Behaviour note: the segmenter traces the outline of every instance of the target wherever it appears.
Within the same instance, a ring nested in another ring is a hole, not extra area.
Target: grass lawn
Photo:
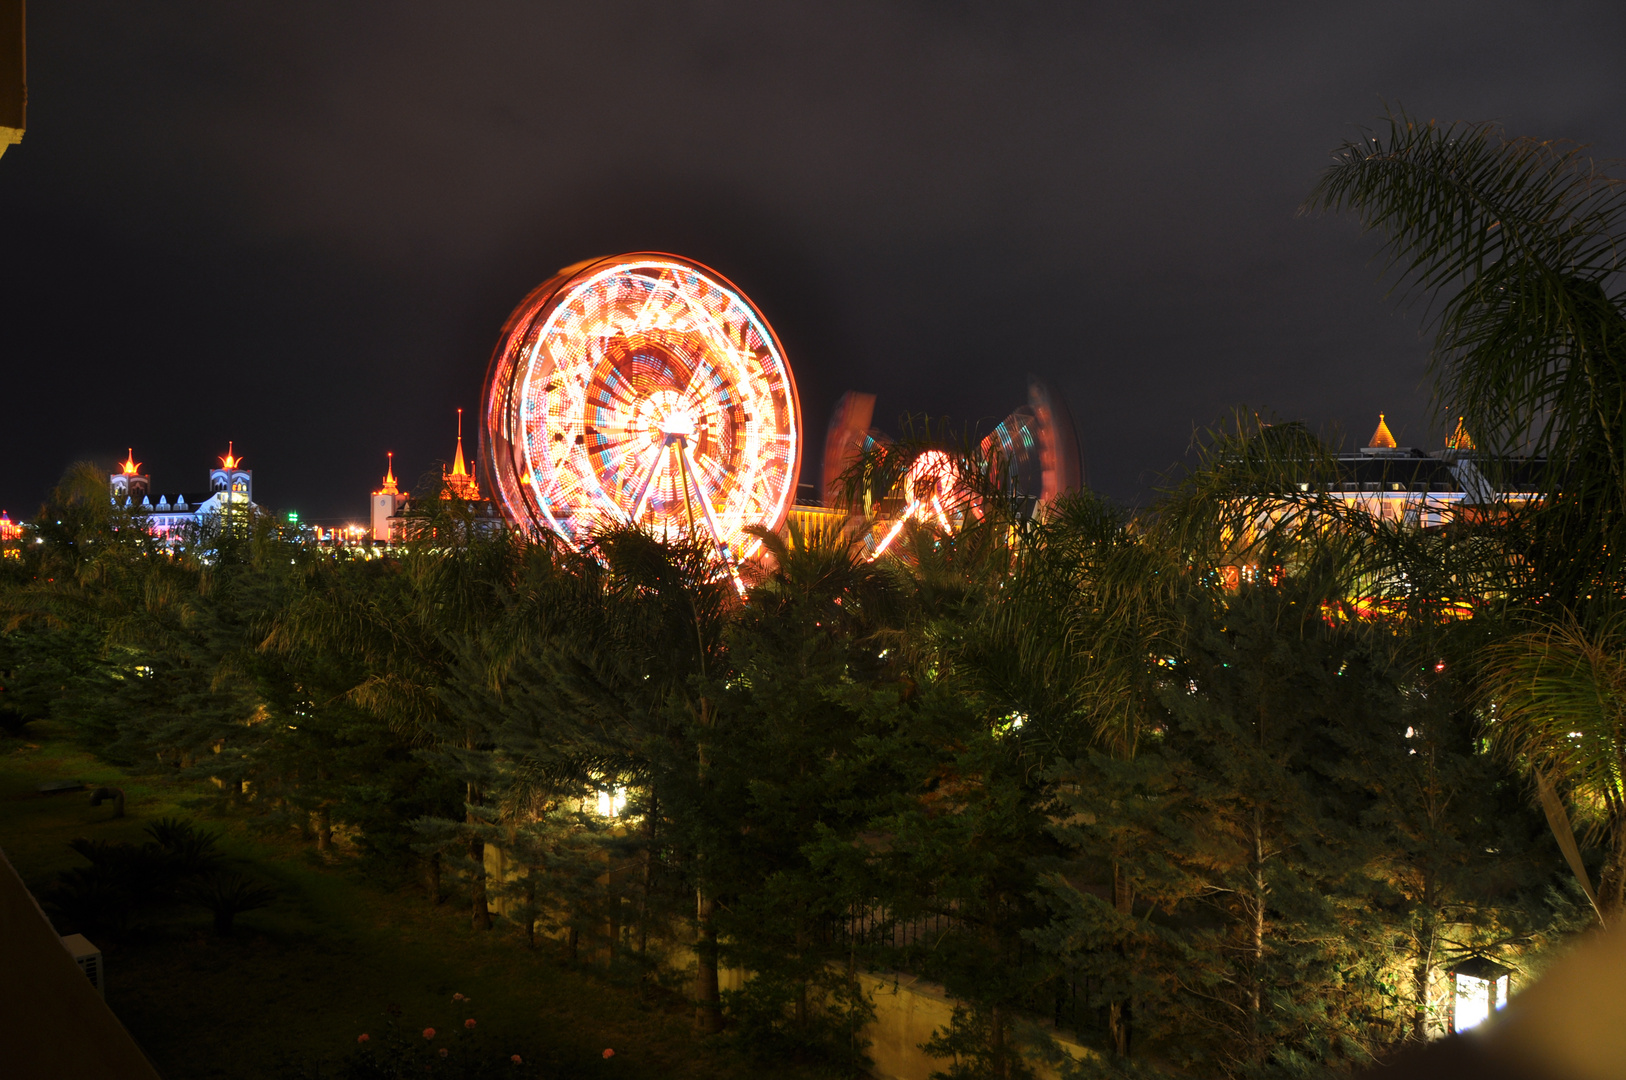
[[[375,888],[343,864],[321,865],[304,846],[267,839],[239,820],[211,820],[229,862],[281,890],[272,907],[239,915],[236,936],[219,939],[203,909],[152,924],[123,943],[96,942],[105,952],[108,1003],[168,1080],[283,1077],[287,1059],[337,1058],[354,1048],[359,1033],[380,1037],[386,1005],[399,1005],[404,1027],[451,1033],[473,1017],[481,1040],[494,1058],[516,1053],[551,1077],[749,1077],[765,1071],[740,1056],[726,1040],[700,1041],[692,1034],[682,1002],[641,1003],[636,992],[566,963],[545,946],[533,952],[505,932],[474,932],[461,905],[430,906],[418,892],[393,893]],[[60,725],[36,721],[22,739],[0,738],[0,846],[37,895],[61,869],[85,864],[66,844],[75,837],[141,842],[145,825],[165,815],[197,817],[181,805],[193,791],[98,762],[71,743]],[[121,786],[127,794],[127,817],[112,820],[110,804],[92,809],[86,791],[40,796],[38,785],[60,779]],[[823,1076],[819,1071],[775,1063],[771,1070],[784,1080]],[[453,1005],[454,992],[471,1000]]]

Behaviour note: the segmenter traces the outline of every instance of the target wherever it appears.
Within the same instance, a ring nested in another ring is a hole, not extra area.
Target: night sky
[[[1341,430],[1363,444],[1383,409],[1401,443],[1436,447],[1418,316],[1384,300],[1369,240],[1348,221],[1295,214],[1334,145],[1395,101],[1420,117],[1502,121],[1513,134],[1584,140],[1602,157],[1626,155],[1626,5],[1611,3],[1140,4],[895,2],[723,3],[148,3],[39,0],[29,6],[29,130],[0,162],[0,508],[29,516],[70,461],[112,461],[132,444],[159,491],[200,490],[230,438],[255,472],[257,502],[319,520],[361,519],[391,449],[400,475],[415,479],[452,453],[456,405],[473,408],[501,321],[530,288],[564,264],[626,250],[671,250],[714,266],[748,293],[780,334],[798,383],[808,433],[802,479],[814,478],[830,407],[845,389],[877,392],[880,427],[922,410],[986,427],[1024,400],[1026,371],[1053,379],[1073,406],[1092,485],[1125,501],[1141,498],[1203,427],[1240,405]]]

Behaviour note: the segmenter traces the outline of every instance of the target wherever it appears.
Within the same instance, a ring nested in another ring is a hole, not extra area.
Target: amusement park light
[[[902,484],[905,508],[870,556],[872,560],[882,555],[910,520],[936,523],[944,533],[952,532],[944,504],[952,505],[960,480],[960,472],[948,454],[940,450],[928,450],[915,459],[905,474]]]
[[[577,547],[608,527],[630,524],[704,541],[730,566],[754,554],[760,543],[749,531],[753,526],[776,530],[783,524],[795,492],[800,453],[801,419],[795,384],[779,343],[763,316],[740,291],[715,271],[690,260],[667,254],[639,253],[594,260],[564,269],[532,292],[510,316],[491,361],[485,384],[480,453],[498,505],[509,520],[526,529],[549,529]]]

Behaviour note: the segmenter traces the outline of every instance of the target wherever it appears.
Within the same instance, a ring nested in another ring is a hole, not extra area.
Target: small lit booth
[[[1505,1006],[1509,997],[1511,969],[1482,956],[1471,956],[1459,962],[1449,970],[1452,986],[1451,1032],[1460,1033],[1475,1028]]]

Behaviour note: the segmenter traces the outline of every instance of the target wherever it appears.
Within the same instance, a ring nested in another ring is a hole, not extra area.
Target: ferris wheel
[[[760,542],[748,531],[753,525],[775,530],[782,525],[795,494],[802,424],[796,388],[781,346],[760,311],[725,278],[697,262],[668,254],[638,253],[593,260],[565,268],[526,297],[505,325],[485,380],[482,450],[498,503],[509,520],[526,528],[551,530],[576,547],[606,528],[628,524],[712,544],[728,566],[754,554]]]

